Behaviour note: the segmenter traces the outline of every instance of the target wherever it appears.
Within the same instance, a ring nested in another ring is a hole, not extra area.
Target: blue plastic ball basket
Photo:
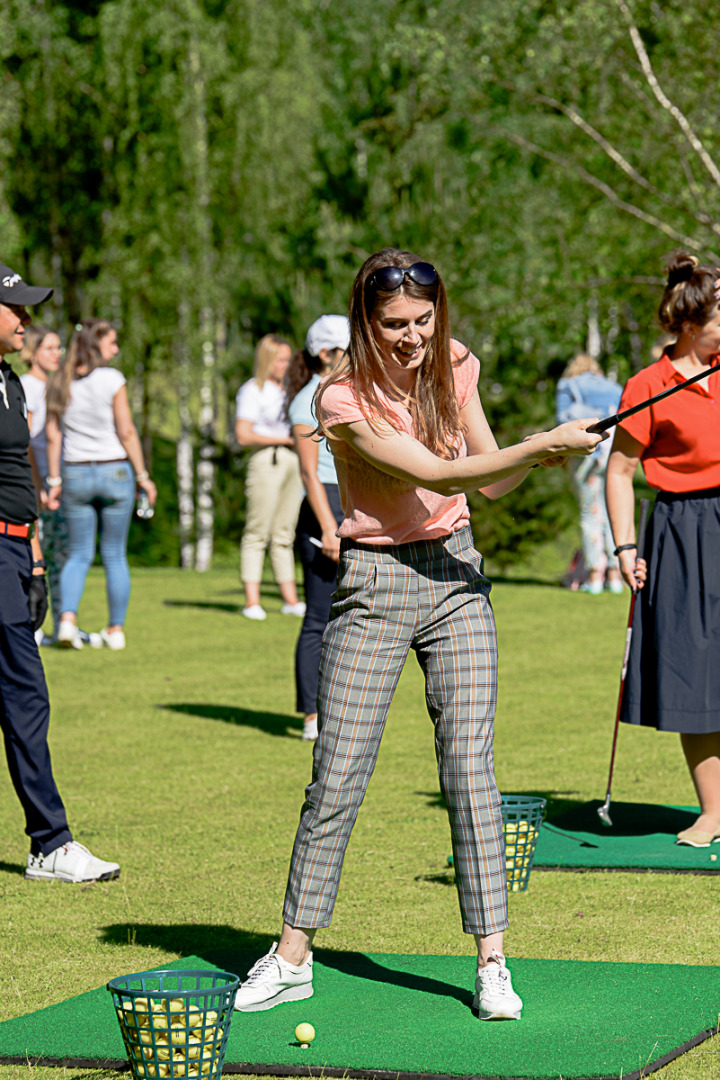
[[[235,995],[240,981],[237,976],[224,971],[178,969],[131,974],[113,979],[106,985],[112,996],[131,1069],[136,1080],[157,1080],[161,1078],[182,1078],[188,1080],[216,1080],[222,1072]]]
[[[546,803],[545,798],[530,796],[502,795],[502,812],[505,846],[507,891],[515,892],[527,890]]]

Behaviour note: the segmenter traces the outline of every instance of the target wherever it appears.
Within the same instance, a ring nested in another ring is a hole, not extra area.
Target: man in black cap
[[[5,362],[5,356],[22,349],[25,326],[32,322],[24,307],[40,303],[51,297],[53,289],[27,285],[17,273],[0,264],[0,717],[11,778],[24,810],[31,844],[25,878],[81,882],[112,879],[120,874],[119,864],[98,859],[71,837],[65,810],[53,777],[47,738],[49,722],[49,697],[34,632],[42,624],[47,608],[47,590],[44,575],[45,566],[36,530],[37,502],[28,455],[29,435],[28,414],[21,382]]]

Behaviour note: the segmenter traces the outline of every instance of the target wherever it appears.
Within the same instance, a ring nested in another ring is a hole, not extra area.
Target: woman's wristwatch
[[[60,476],[56,477],[46,476],[45,481],[48,488],[56,488],[62,486],[62,479]]]
[[[140,483],[145,481],[149,479],[149,472],[145,469],[138,473],[137,473],[135,477],[136,483]]]

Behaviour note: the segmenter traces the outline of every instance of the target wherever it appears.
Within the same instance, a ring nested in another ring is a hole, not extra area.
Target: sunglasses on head
[[[419,286],[432,286],[438,283],[438,273],[432,265],[426,262],[418,262],[405,269],[391,265],[380,267],[371,274],[367,282],[367,288],[376,290],[393,291],[401,287],[404,283],[406,277]]]

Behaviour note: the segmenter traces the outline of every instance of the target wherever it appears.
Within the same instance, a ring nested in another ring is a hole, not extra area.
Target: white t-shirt
[[[254,378],[241,386],[236,396],[236,418],[252,422],[252,430],[256,434],[275,439],[280,442],[290,437],[290,426],[285,417],[285,392],[278,384],[270,380],[266,380],[261,389]]]
[[[87,375],[72,382],[70,389],[70,401],[61,419],[63,435],[63,456],[65,463],[92,461],[96,462],[126,459],[127,454],[117,434],[113,408],[113,400],[118,391],[127,381],[117,369],[99,366]]]
[[[40,477],[44,479],[47,474],[47,445],[45,429],[46,417],[46,399],[47,383],[28,372],[20,376],[26,399],[28,412],[32,414],[32,423],[30,431],[30,441]]]

